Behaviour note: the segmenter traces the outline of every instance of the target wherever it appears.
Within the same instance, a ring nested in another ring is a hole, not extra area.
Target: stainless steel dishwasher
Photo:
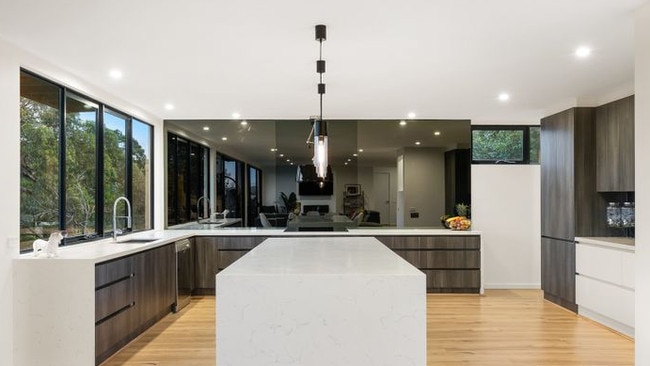
[[[173,312],[178,312],[185,306],[190,303],[191,294],[194,289],[194,278],[193,274],[194,270],[194,262],[191,241],[188,239],[184,239],[176,242],[177,277],[176,302],[173,308]]]

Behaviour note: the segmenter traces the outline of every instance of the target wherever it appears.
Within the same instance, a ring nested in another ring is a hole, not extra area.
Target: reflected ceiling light
[[[348,158],[347,161],[350,162],[353,160],[350,158]]]
[[[510,99],[510,95],[507,93],[502,93],[498,95],[498,100],[504,102],[509,100]]]
[[[204,126],[203,129],[205,131],[209,131],[210,129],[210,127],[206,126]]]
[[[578,47],[575,52],[575,56],[579,58],[586,58],[590,56],[592,51],[591,48],[590,48],[586,46],[580,46],[582,47]]]
[[[223,140],[221,141],[227,141],[228,139],[228,138],[224,136],[225,137],[220,138]]]
[[[412,119],[416,117],[416,114],[413,112],[409,112],[408,115],[407,115],[409,119]]]
[[[284,157],[284,154],[281,153],[280,155],[279,153],[279,157]]]
[[[348,165],[348,162],[345,162],[344,165]]]
[[[173,104],[169,103],[168,103],[164,105],[164,108],[167,110],[173,110],[175,108]]]
[[[357,150],[359,151],[357,152],[361,152],[365,151],[361,148]]]
[[[401,120],[399,123],[400,126],[404,126],[408,123],[404,120]]]
[[[123,73],[121,70],[117,69],[113,69],[109,71],[109,76],[113,79],[120,79],[123,77]]]
[[[359,155],[356,153],[354,153],[353,156],[356,157]]]
[[[239,123],[243,126],[249,125],[247,124],[249,123],[245,120],[243,120]]]
[[[437,136],[441,135],[441,132],[439,131],[434,131],[434,135]]]
[[[286,159],[287,162],[291,162],[291,160],[290,159]]]
[[[323,94],[325,94],[325,85],[323,82],[323,75],[326,70],[326,62],[322,58],[322,51],[323,41],[326,40],[326,25],[320,24],[315,26],[315,38],[319,43],[319,58],[316,62],[316,70],[319,75],[319,82],[317,85],[317,91],[319,95],[319,115],[315,117],[310,117],[312,124],[312,129],[310,133],[310,137],[307,142],[308,144],[313,143],[314,150],[313,163],[316,169],[317,176],[322,180],[326,179],[328,168],[328,141],[327,122],[323,120]],[[311,138],[313,135],[313,142]]]
[[[239,119],[241,117],[240,113],[236,112],[233,112],[232,114],[232,118],[235,119]]]
[[[415,144],[416,145],[421,145],[421,142],[420,141],[416,141]]]
[[[276,152],[277,150],[277,148],[271,148],[270,151],[272,152]]]

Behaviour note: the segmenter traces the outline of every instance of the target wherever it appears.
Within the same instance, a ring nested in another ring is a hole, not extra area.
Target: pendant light
[[[319,116],[311,118],[313,126],[313,144],[314,150],[313,163],[316,169],[317,176],[321,179],[325,179],[327,175],[328,161],[328,141],[327,124],[323,119],[323,94],[325,94],[325,85],[323,82],[323,73],[325,73],[326,63],[322,58],[322,45],[324,40],[326,40],[326,26],[321,24],[315,26],[315,37],[319,44],[319,59],[316,63],[316,69],[319,76],[319,81],[317,90],[320,98],[320,105]]]

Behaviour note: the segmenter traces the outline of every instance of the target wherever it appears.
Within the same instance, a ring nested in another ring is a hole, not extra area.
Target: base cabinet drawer
[[[596,313],[601,316],[611,319],[628,327],[634,328],[635,320],[635,295],[632,289],[625,288],[580,275],[576,276],[576,300],[581,314],[586,310]],[[616,323],[609,323],[602,322],[606,325],[621,332],[626,333],[625,329],[617,329]],[[602,319],[595,319],[594,320],[599,321]]]

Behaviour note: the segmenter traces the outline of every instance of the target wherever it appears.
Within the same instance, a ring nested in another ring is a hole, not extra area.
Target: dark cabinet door
[[[597,141],[597,191],[602,192],[619,192],[634,191],[634,95],[614,102],[599,106],[596,111]]]
[[[136,285],[135,307],[136,317],[135,321],[140,331],[144,330],[153,324],[163,316],[171,311],[171,306],[175,303],[176,280],[176,267],[175,244],[170,244],[165,246],[139,253],[134,256],[135,261]]]
[[[573,311],[577,311],[577,306],[575,303],[575,242],[552,239],[543,237],[541,244],[541,261],[542,273],[541,284],[546,299]]]
[[[575,235],[574,171],[574,127],[575,109],[571,109],[545,118],[541,122],[540,152],[541,168],[541,208],[542,224],[541,231],[542,235],[559,238],[573,239]]]

